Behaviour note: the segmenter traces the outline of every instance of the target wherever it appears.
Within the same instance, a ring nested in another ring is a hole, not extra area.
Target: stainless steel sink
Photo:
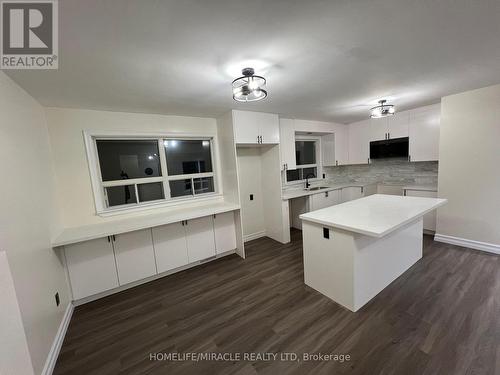
[[[304,190],[311,191],[316,191],[321,189],[325,189],[329,187],[326,186],[318,186],[314,187],[307,188]]]

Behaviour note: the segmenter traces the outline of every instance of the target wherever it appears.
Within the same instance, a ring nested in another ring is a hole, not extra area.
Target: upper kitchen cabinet
[[[335,133],[325,135],[321,137],[321,146],[322,162],[323,166],[336,166],[341,165],[348,164],[348,141],[349,137],[348,130],[348,126],[339,126],[335,131]]]
[[[238,144],[278,144],[280,139],[279,135],[280,131],[279,126],[279,115],[274,114],[234,110],[232,112],[235,136],[235,142]]]
[[[290,169],[291,170],[296,169],[295,139],[295,120],[291,119],[279,119],[280,123],[279,127],[280,131],[280,145],[281,167],[282,170]]]
[[[374,118],[370,119],[370,141],[408,137],[409,131],[409,115],[408,110],[391,116],[380,118]]]
[[[348,154],[349,164],[369,164],[369,152],[370,130],[370,119],[350,124],[349,127],[349,145]]]
[[[440,104],[415,109],[410,113],[409,136],[409,145],[410,161],[431,161],[439,159],[439,145],[440,123]]]

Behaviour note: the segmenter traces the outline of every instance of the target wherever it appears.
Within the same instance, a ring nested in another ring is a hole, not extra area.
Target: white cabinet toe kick
[[[66,264],[74,301],[76,305],[88,302],[155,279],[234,253],[237,247],[237,237],[235,221],[235,212],[232,211],[173,223],[90,240],[64,246]]]

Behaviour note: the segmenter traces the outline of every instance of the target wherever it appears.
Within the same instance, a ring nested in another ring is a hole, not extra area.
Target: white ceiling
[[[141,0],[59,0],[59,71],[5,71],[11,77],[44,105],[109,110],[217,117],[232,108],[271,112],[298,118],[334,121],[346,123],[366,118],[370,107],[380,98],[389,98],[401,110],[438,102],[442,96],[488,85],[500,83],[500,0],[492,0],[179,0],[163,1]],[[257,103],[238,104],[232,100],[230,83],[240,69],[250,64],[268,79],[269,98]]]

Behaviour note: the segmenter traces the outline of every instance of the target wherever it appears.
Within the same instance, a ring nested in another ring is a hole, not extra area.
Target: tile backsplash
[[[349,183],[353,182],[362,183],[378,183],[392,185],[437,185],[438,175],[438,161],[418,162],[409,162],[405,159],[386,159],[372,160],[370,165],[349,165],[334,167],[324,167],[323,171],[330,182],[337,183]]]

